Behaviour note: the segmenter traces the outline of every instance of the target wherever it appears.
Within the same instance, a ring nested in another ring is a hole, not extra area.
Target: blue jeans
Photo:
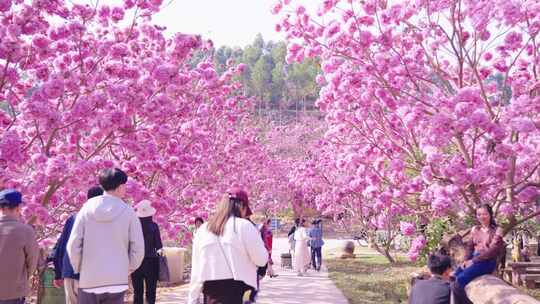
[[[20,298],[18,299],[4,300],[0,300],[0,304],[24,304],[25,302],[25,298]]]
[[[496,268],[496,259],[483,261],[475,262],[470,266],[464,269],[458,267],[455,272],[456,279],[462,289],[463,288],[474,279],[480,276],[487,274],[493,273]],[[477,254],[472,255],[476,256]]]

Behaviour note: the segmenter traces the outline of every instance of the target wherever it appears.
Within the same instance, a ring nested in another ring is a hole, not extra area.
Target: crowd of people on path
[[[145,297],[148,304],[155,304],[158,270],[158,251],[162,246],[159,228],[152,218],[156,211],[147,200],[142,201],[134,209],[124,201],[128,177],[122,170],[116,168],[103,170],[99,176],[99,186],[91,187],[87,193],[87,201],[78,212],[67,219],[53,252],[52,257],[55,270],[54,286],[58,288],[64,287],[66,304],[105,304],[124,303],[124,296],[131,276],[134,291],[133,304],[142,304]],[[30,293],[30,278],[37,268],[39,256],[39,248],[34,230],[31,226],[23,223],[21,219],[22,193],[13,189],[0,190],[0,304],[23,304]]]
[[[105,304],[124,303],[124,296],[128,288],[128,278],[131,277],[134,290],[133,304],[155,304],[159,269],[159,251],[163,247],[158,225],[152,219],[156,211],[148,200],[141,201],[134,209],[124,201],[127,176],[121,169],[105,169],[99,176],[99,186],[91,187],[87,193],[88,200],[78,213],[68,218],[54,250],[55,279],[54,285],[65,289],[66,303],[95,304]],[[191,283],[188,304],[242,304],[246,292],[251,290],[248,303],[255,302],[261,279],[265,276],[272,277],[276,276],[273,270],[271,221],[266,218],[258,228],[250,219],[252,212],[247,192],[235,187],[225,195],[206,224],[202,218],[196,218],[192,255]],[[476,210],[478,225],[471,228],[467,260],[456,266],[444,250],[429,255],[427,266],[431,274],[429,279],[419,280],[411,289],[410,304],[471,303],[463,289],[478,276],[492,273],[496,270],[499,255],[504,248],[503,231],[495,221],[490,205],[483,205]],[[29,277],[37,269],[39,248],[33,228],[21,221],[22,193],[12,189],[0,191],[0,304],[23,304],[29,293]],[[318,272],[321,267],[321,249],[324,244],[321,220],[314,220],[309,230],[304,219],[297,219],[289,234],[294,270],[302,277],[310,265]]]
[[[99,176],[99,186],[91,187],[87,192],[87,200],[78,212],[68,217],[50,257],[54,265],[55,276],[53,282],[54,287],[64,289],[66,304],[105,304],[124,303],[124,299],[131,277],[134,304],[155,304],[156,292],[160,269],[159,256],[163,246],[159,228],[153,220],[156,210],[148,200],[141,201],[133,208],[125,200],[128,176],[121,169],[104,169]],[[277,276],[273,271],[271,222],[268,218],[258,227],[249,219],[252,214],[247,193],[243,189],[233,188],[225,197],[206,224],[202,218],[196,218],[193,249],[190,303],[220,303],[241,304],[245,292],[250,291],[250,302],[255,302],[260,280],[266,275],[271,278]],[[21,217],[22,193],[13,189],[0,190],[0,304],[24,304],[30,294],[30,278],[36,270],[40,253],[36,234],[33,228],[23,222]]]
[[[304,219],[297,218],[294,225],[289,232],[288,235],[292,259],[293,269],[297,272],[298,276],[304,276],[310,266],[316,271],[320,271],[322,260],[322,246],[324,245],[322,229],[322,220],[316,219],[312,221],[310,230],[306,228],[306,220]]]
[[[465,292],[465,288],[471,281],[480,276],[495,273],[499,257],[505,249],[503,238],[503,231],[496,223],[491,206],[486,204],[476,209],[476,216],[478,223],[470,231],[471,235],[467,244],[468,253],[465,261],[453,268],[453,262],[444,250],[434,253],[429,256],[427,265],[431,274],[429,278],[423,280],[419,280],[413,285],[409,299],[409,304],[446,304],[450,303],[461,304],[467,304],[472,303],[468,298]]]

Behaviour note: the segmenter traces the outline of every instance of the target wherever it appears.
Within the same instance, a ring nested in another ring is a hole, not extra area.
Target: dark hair
[[[112,169],[106,169],[101,172],[99,178],[99,182],[102,187],[105,191],[115,190],[121,185],[127,183],[128,178],[125,172],[117,168]]]
[[[100,186],[92,186],[87,192],[87,199],[91,199],[91,198],[103,195],[104,191],[103,190]]]
[[[242,206],[247,206],[247,204],[241,200],[237,198],[233,198],[230,194],[226,194],[220,203],[215,213],[208,221],[208,230],[216,235],[223,235],[224,231],[225,225],[228,219],[232,216],[242,218],[240,210]]]
[[[491,228],[496,228],[497,226],[497,224],[495,220],[493,211],[492,207],[488,204],[484,204],[477,208],[477,210],[482,208],[485,209],[488,213],[490,217],[490,224]]]
[[[449,256],[448,255],[444,255],[440,253],[432,253],[428,258],[427,265],[431,273],[441,275],[450,268],[451,268],[451,260]]]
[[[296,218],[294,222],[295,222],[295,225],[299,225],[300,223],[300,218]]]
[[[194,223],[200,222],[201,224],[204,223],[204,219],[203,221],[202,217],[196,217],[194,221]]]
[[[8,205],[2,204],[1,206],[0,204],[0,209],[11,210],[9,211],[14,210],[20,206],[21,205]]]

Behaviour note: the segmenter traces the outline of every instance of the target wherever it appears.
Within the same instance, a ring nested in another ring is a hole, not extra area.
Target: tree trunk
[[[369,243],[372,244],[373,248],[387,259],[391,264],[395,264],[397,262],[396,261],[392,256],[390,253],[390,249],[387,245],[383,248],[377,244],[374,240],[372,236],[369,236]]]
[[[475,279],[466,286],[465,290],[468,296],[473,303],[491,303],[495,304],[512,303],[538,303],[538,301],[500,279],[491,275],[485,275]],[[485,291],[489,289],[489,293]]]

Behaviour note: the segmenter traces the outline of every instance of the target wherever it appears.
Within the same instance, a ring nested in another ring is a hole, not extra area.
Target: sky
[[[253,42],[257,34],[261,33],[265,41],[272,40],[276,41],[284,39],[283,34],[274,31],[275,24],[279,21],[279,17],[271,14],[270,9],[275,0],[175,0],[168,6],[163,8],[153,19],[154,23],[166,26],[168,33],[182,32],[188,34],[200,34],[205,39],[211,39],[216,47],[225,45],[243,47]],[[169,3],[165,0],[164,3]]]

